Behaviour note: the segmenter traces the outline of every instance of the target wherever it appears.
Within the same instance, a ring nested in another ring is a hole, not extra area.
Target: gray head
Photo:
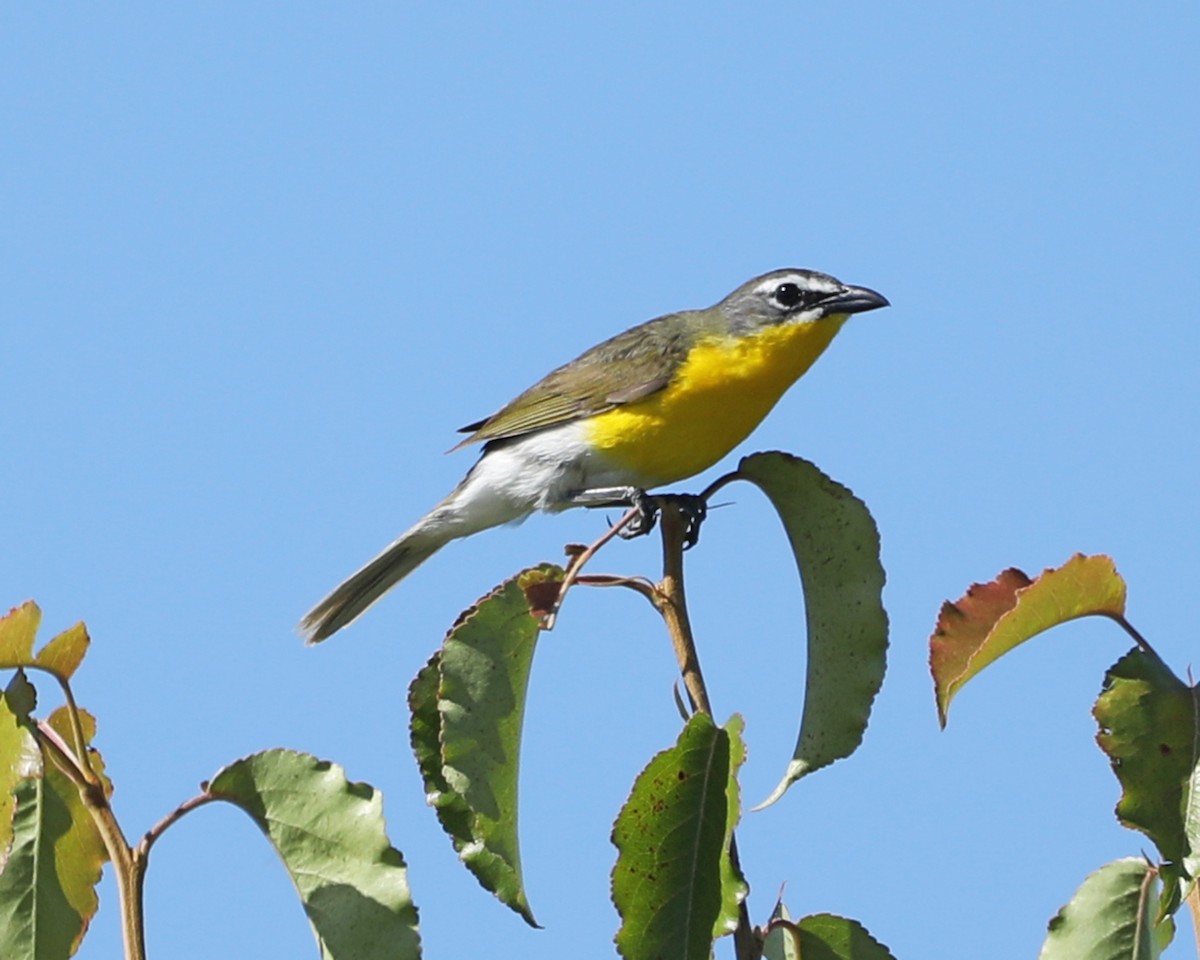
[[[807,269],[789,268],[772,271],[748,281],[716,305],[729,321],[731,333],[748,332],[771,324],[812,322],[828,316],[853,314],[888,306],[890,302],[880,294],[868,288],[848,285],[829,275]]]

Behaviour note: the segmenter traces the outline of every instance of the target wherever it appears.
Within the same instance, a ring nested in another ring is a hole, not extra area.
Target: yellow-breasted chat
[[[446,543],[491,527],[520,520],[535,511],[636,502],[645,490],[686,479],[712,466],[752,432],[790,386],[811,367],[851,315],[887,306],[888,300],[872,289],[848,285],[826,274],[804,269],[779,269],[748,281],[712,307],[669,314],[640,324],[601,343],[548,374],[493,415],[461,429],[469,434],[456,448],[482,442],[482,455],[460,484],[430,512],[332,592],[301,620],[300,631],[310,643],[321,641],[348,624]]]

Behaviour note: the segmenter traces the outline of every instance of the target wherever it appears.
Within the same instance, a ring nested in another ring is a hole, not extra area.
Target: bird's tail
[[[537,502],[526,495],[512,496],[505,486],[513,476],[520,476],[523,462],[490,453],[482,458],[455,490],[410,529],[335,589],[303,618],[298,629],[309,644],[320,642],[353,621],[395,585],[450,541],[502,524],[521,520],[537,506]]]
[[[448,538],[431,535],[418,527],[403,535],[337,587],[302,619],[298,630],[308,643],[315,644],[327,638],[356,619],[389,590],[448,542]]]

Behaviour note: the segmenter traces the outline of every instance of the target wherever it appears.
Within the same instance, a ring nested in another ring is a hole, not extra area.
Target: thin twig
[[[59,685],[63,693],[71,731],[72,746],[69,748],[54,734],[57,741],[75,760],[75,766],[81,773],[87,783],[97,787],[102,786],[102,780],[92,766],[86,738],[83,730],[81,716],[67,677],[56,669],[36,663],[29,663],[24,669],[31,669],[49,674]],[[43,727],[43,732],[48,734],[53,730],[48,725]]]
[[[146,832],[138,846],[137,851],[142,857],[147,857],[152,846],[168,828],[189,812],[219,798],[209,793],[206,790],[202,793],[185,801],[165,816]]]
[[[733,482],[744,477],[739,471],[735,470],[723,475],[715,480],[707,487],[702,491],[699,497],[707,503],[718,492],[723,488]]]
[[[34,735],[43,751],[72,782],[79,789],[91,788],[92,784],[72,748],[64,741],[56,730],[47,721],[37,721],[33,730]]]
[[[577,580],[582,569],[601,548],[615,537],[641,513],[638,507],[632,507],[596,541],[586,548],[573,555],[560,585],[557,596],[549,612],[543,620],[541,630],[553,630],[557,615],[565,599],[566,593]]]
[[[641,594],[653,604],[657,602],[657,587],[650,581],[643,577],[633,577],[605,574],[585,574],[577,577],[575,581],[577,585],[600,587],[627,587]]]
[[[1154,649],[1150,644],[1129,622],[1122,614],[1107,614],[1126,631],[1143,651],[1159,659],[1158,655]]]
[[[86,738],[84,735],[80,713],[68,680],[56,672],[50,672],[59,684],[63,692],[74,741],[75,756],[84,775],[89,783],[95,786],[101,786],[102,782],[100,777],[92,766]]]

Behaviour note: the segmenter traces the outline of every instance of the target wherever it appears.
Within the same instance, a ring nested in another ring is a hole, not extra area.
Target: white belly
[[[520,521],[536,510],[555,511],[571,506],[570,500],[582,491],[609,487],[642,486],[642,478],[613,467],[586,442],[583,424],[572,422],[498,444],[487,450],[458,487],[420,523],[451,537],[461,537],[496,525]]]

